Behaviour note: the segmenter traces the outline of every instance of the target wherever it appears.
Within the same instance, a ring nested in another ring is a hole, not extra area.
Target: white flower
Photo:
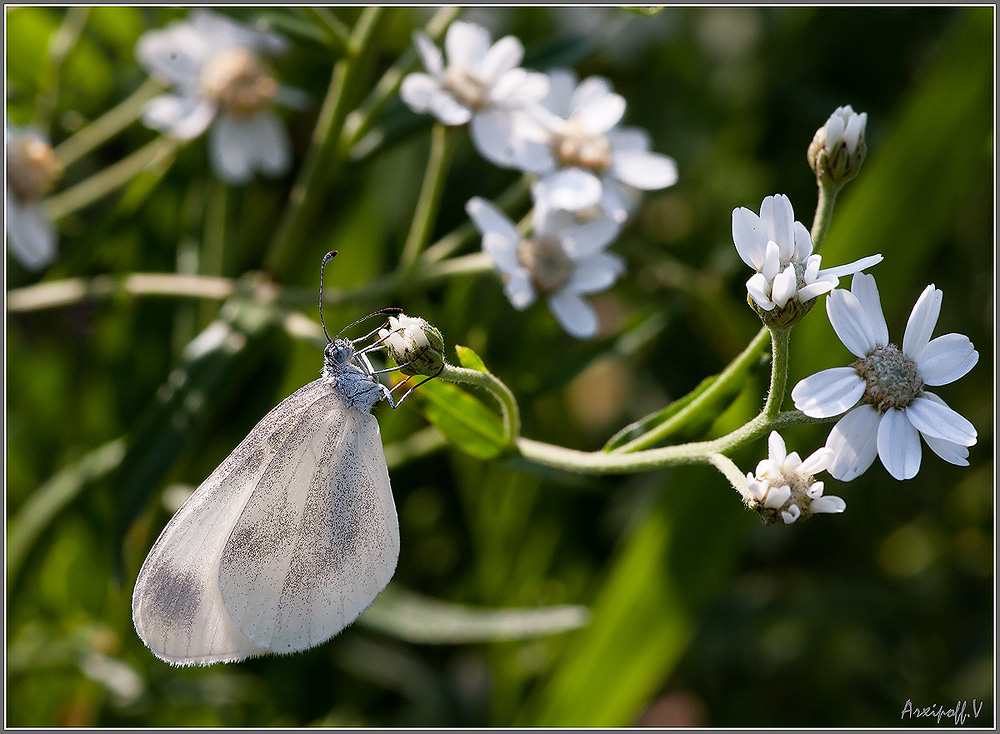
[[[548,81],[545,75],[519,68],[524,52],[522,43],[513,36],[507,36],[492,44],[489,31],[475,24],[455,20],[449,27],[445,36],[446,66],[441,51],[423,33],[414,32],[414,43],[428,73],[411,73],[403,80],[399,96],[417,113],[431,112],[441,123],[449,126],[470,123],[472,140],[482,155],[498,165],[510,166],[517,156],[512,147],[517,138],[513,135],[517,112],[537,103],[548,91]]]
[[[599,205],[607,214],[620,222],[624,221],[638,200],[638,190],[655,190],[669,187],[678,181],[676,163],[671,157],[649,151],[652,142],[644,129],[619,125],[626,108],[625,99],[613,92],[609,81],[599,77],[590,77],[577,84],[575,74],[567,70],[556,70],[549,73],[550,89],[541,106],[520,118],[516,129],[518,158],[515,167],[542,175],[532,189],[535,202],[544,201],[554,208],[578,211]]]
[[[901,348],[888,342],[888,333],[874,277],[860,273],[854,275],[850,292],[838,288],[827,298],[827,310],[832,326],[845,346],[859,359],[847,367],[823,370],[799,382],[791,392],[795,406],[809,417],[826,418],[851,410],[838,421],[825,444],[836,453],[829,474],[843,481],[850,481],[866,471],[878,455],[888,472],[897,480],[910,479],[918,472],[921,459],[920,435],[937,455],[953,464],[967,466],[968,446],[976,444],[977,432],[972,424],[924,387],[946,385],[964,376],[977,362],[979,356],[968,337],[953,333],[930,339],[940,312],[943,293],[931,285],[924,290],[909,316]]]
[[[827,448],[819,449],[803,461],[796,452],[786,453],[785,441],[775,430],[768,437],[769,457],[757,464],[756,475],[747,473],[747,488],[743,499],[749,507],[757,510],[765,521],[775,522],[779,516],[785,524],[791,524],[799,518],[819,513],[842,513],[847,505],[841,497],[823,495],[824,482],[814,480],[814,475],[828,468],[835,452]]]
[[[867,113],[855,113],[851,105],[845,105],[837,108],[817,134],[823,138],[821,142],[828,151],[833,151],[839,143],[844,142],[848,152],[852,154],[857,151],[859,140],[864,136],[867,120]]]
[[[577,338],[592,337],[597,331],[598,322],[595,311],[582,296],[601,291],[611,286],[625,270],[624,262],[619,256],[602,251],[617,235],[617,225],[606,218],[580,223],[569,213],[556,210],[536,208],[533,212],[533,231],[531,237],[522,237],[511,220],[488,201],[475,197],[467,203],[466,209],[483,236],[482,248],[495,262],[503,277],[505,293],[515,308],[522,311],[532,304],[539,293],[546,297],[550,309],[567,332]]]
[[[173,88],[178,94],[163,94],[149,101],[142,120],[147,126],[182,140],[196,138],[212,125],[209,135],[210,155],[215,173],[228,184],[248,183],[255,170],[274,177],[285,173],[291,164],[291,144],[285,126],[270,105],[283,93],[292,98],[298,92],[280,87],[261,61],[260,54],[282,52],[286,44],[282,38],[272,33],[259,32],[214,12],[198,9],[191,12],[189,20],[175,22],[163,30],[148,31],[141,36],[136,46],[136,56],[148,72]]]
[[[408,375],[420,374],[434,376],[440,373],[444,365],[444,342],[440,331],[422,318],[400,314],[396,316],[388,316],[387,326],[379,330],[379,338],[385,345],[389,354],[399,367],[401,372]]]
[[[5,131],[7,164],[6,211],[7,244],[12,255],[28,269],[36,271],[51,263],[56,254],[56,229],[44,211],[42,200],[53,188],[63,169],[46,137],[37,131],[27,129],[17,130],[7,125]]]
[[[813,253],[813,246],[809,232],[801,222],[795,220],[792,206],[787,196],[780,194],[763,199],[759,216],[745,207],[735,208],[732,215],[732,231],[734,243],[742,260],[757,272],[746,283],[748,293],[756,305],[766,311],[784,308],[793,299],[803,304],[835,288],[842,276],[860,271],[882,261],[882,255],[873,255],[846,265],[820,270],[821,256]]]

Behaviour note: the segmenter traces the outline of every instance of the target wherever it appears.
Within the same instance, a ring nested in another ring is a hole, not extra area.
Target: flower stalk
[[[401,256],[400,267],[405,273],[412,269],[427,243],[436,220],[450,162],[455,148],[456,136],[448,127],[438,123],[433,126],[431,136],[431,144],[427,167],[412,223]]]
[[[500,407],[504,430],[505,442],[512,445],[516,444],[520,448],[521,441],[526,439],[519,438],[521,427],[520,413],[515,396],[508,386],[491,373],[482,371],[458,367],[445,363],[444,368],[438,377],[443,380],[451,383],[473,385],[487,390],[494,398]],[[529,442],[533,444],[538,442]]]

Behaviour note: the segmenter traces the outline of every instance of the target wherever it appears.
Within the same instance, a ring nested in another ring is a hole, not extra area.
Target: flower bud
[[[440,373],[444,365],[444,341],[440,331],[421,318],[401,314],[397,316],[389,316],[387,328],[380,329],[379,335],[384,341],[390,356],[400,368],[400,372],[406,375],[420,375],[435,376]]]
[[[867,113],[855,113],[850,105],[837,108],[824,125],[816,133],[808,150],[807,157],[820,185],[831,185],[839,187],[856,176],[860,169],[866,153],[865,129],[867,121]]]

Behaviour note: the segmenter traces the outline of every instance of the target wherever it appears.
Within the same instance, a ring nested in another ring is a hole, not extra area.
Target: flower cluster
[[[433,114],[442,125],[469,125],[473,142],[483,157],[498,165],[537,175],[532,190],[534,205],[531,236],[522,237],[508,218],[482,199],[473,198],[466,207],[483,236],[483,250],[493,258],[505,284],[505,292],[515,308],[526,309],[541,293],[566,332],[580,339],[596,335],[599,326],[595,311],[581,296],[607,289],[625,270],[620,257],[604,252],[637,204],[639,191],[667,188],[677,181],[676,163],[670,157],[652,152],[648,134],[643,129],[621,125],[627,105],[604,78],[591,77],[579,82],[572,71],[559,69],[543,74],[519,68],[525,50],[519,40],[509,35],[494,44],[487,30],[471,23],[455,22],[448,29],[444,40],[445,55],[420,33],[415,34],[415,43],[427,73],[412,73],[402,82],[401,97],[416,112]]]
[[[843,498],[823,494],[824,482],[815,480],[814,475],[828,468],[835,452],[828,448],[819,449],[803,461],[796,452],[787,453],[784,439],[774,430],[768,438],[769,457],[758,463],[755,474],[747,473],[744,500],[748,507],[757,511],[765,522],[774,524],[779,518],[786,524],[791,524],[801,517],[823,513],[841,513],[847,508]]]
[[[143,119],[147,126],[182,140],[198,137],[209,128],[209,151],[214,170],[221,180],[233,184],[245,184],[258,171],[272,177],[286,173],[291,163],[291,143],[283,123],[271,107],[278,99],[295,100],[296,91],[280,87],[261,56],[285,51],[286,42],[276,34],[257,31],[211,11],[196,8],[187,20],[175,22],[163,30],[149,31],[142,36],[136,46],[136,57],[149,73],[175,90],[177,94],[163,94],[148,102]]]

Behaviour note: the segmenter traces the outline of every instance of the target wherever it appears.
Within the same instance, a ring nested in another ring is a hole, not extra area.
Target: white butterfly
[[[180,508],[161,533],[139,572],[132,598],[133,619],[138,635],[157,657],[178,666],[236,661],[268,653],[286,654],[317,646],[339,632],[371,604],[393,575],[399,552],[398,524],[378,423],[369,410],[381,397],[392,401],[390,390],[379,381],[364,349],[354,349],[361,340],[333,339],[325,349],[322,377],[302,387],[274,408]],[[399,309],[383,309],[380,313],[398,313]]]

